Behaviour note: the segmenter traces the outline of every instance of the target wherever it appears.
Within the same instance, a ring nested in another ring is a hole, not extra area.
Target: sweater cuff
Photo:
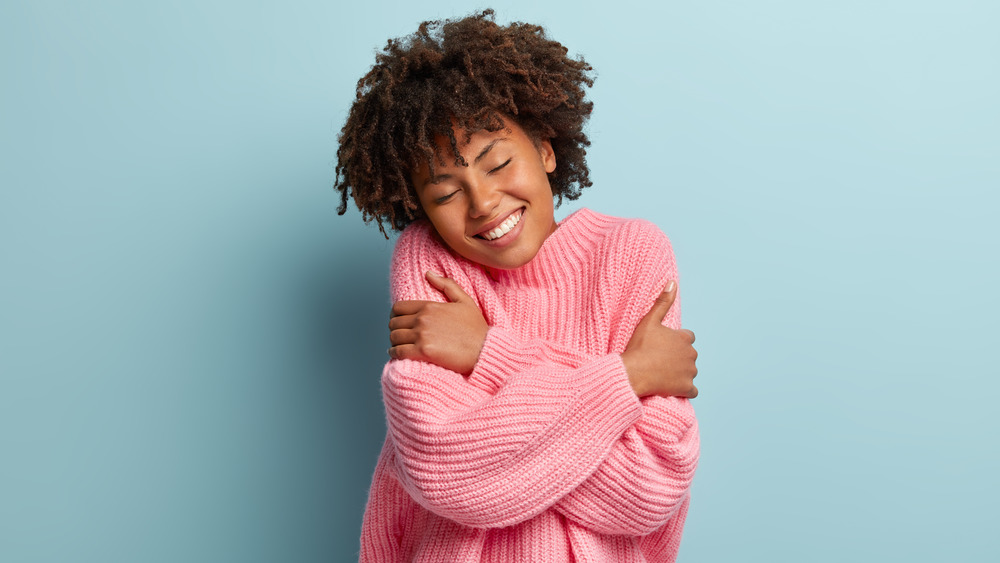
[[[584,385],[580,390],[591,398],[583,400],[598,410],[609,409],[616,414],[610,418],[616,419],[614,432],[622,432],[640,419],[643,413],[643,403],[635,394],[629,381],[626,369],[619,354],[610,354],[599,357],[587,357],[551,347],[535,341],[521,339],[505,328],[491,326],[477,362],[466,381],[494,395],[506,384],[510,376],[536,367],[547,366],[558,366],[575,371],[577,375],[564,382],[569,385]],[[591,419],[603,418],[598,412],[593,412]]]
[[[641,399],[644,410],[642,424],[653,431],[649,433],[650,439],[665,447],[669,446],[674,447],[683,443],[693,428],[697,434],[697,421],[693,407],[688,399],[677,397],[648,396]]]
[[[538,340],[523,340],[509,329],[501,327],[490,327],[476,363],[468,378],[468,382],[490,393],[494,393],[502,387],[510,374],[521,372],[536,366],[549,365],[577,368],[598,358],[570,350]]]
[[[507,375],[523,364],[523,343],[508,331],[495,327],[490,327],[476,363],[468,378],[469,383],[481,388],[490,393],[495,393],[503,384]]]

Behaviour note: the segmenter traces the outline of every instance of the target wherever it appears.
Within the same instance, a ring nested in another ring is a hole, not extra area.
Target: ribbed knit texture
[[[389,432],[374,475],[362,531],[362,562],[643,562],[675,561],[700,448],[694,411],[687,399],[652,397],[636,399],[620,357],[634,329],[668,281],[678,279],[673,254],[667,237],[650,222],[612,218],[584,209],[564,220],[530,263],[516,270],[488,270],[444,248],[427,222],[414,222],[399,236],[391,266],[392,300],[446,300],[423,276],[428,269],[456,280],[477,302],[491,328],[473,373],[466,377],[426,362],[408,360],[390,361],[381,375]],[[663,324],[680,328],[680,304],[677,300]]]

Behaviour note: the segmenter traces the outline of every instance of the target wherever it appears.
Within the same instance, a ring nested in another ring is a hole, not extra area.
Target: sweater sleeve
[[[392,360],[385,366],[382,379],[389,434],[395,452],[395,468],[401,485],[416,502],[435,513],[465,525],[476,527],[504,527],[520,523],[546,510],[593,475],[621,437],[641,416],[643,408],[631,389],[619,354],[608,354],[579,363],[581,356],[571,354],[521,365],[518,370],[505,371],[500,389],[491,389],[474,380],[429,363],[410,360]],[[462,278],[452,262],[425,237],[402,235],[397,245],[392,277],[393,299],[439,299],[421,278],[427,268],[451,277]]]
[[[642,399],[642,416],[621,435],[591,477],[558,500],[554,507],[569,519],[600,533],[644,536],[660,529],[673,519],[682,519],[699,454],[699,439],[696,418],[690,402],[684,398],[651,396]],[[623,351],[638,321],[646,314],[668,279],[677,280],[676,264],[669,240],[658,228],[647,222],[637,222],[626,226],[616,239],[615,247],[608,249],[609,256],[626,257],[627,263],[615,264],[609,269],[622,274],[610,284],[625,289],[616,301],[620,322],[612,329],[611,350]],[[589,361],[586,356],[553,344],[536,340],[522,341],[505,329],[491,328],[478,363],[471,376],[491,388],[501,388],[505,374],[552,362],[580,365]],[[678,299],[663,322],[666,327],[680,328],[680,304]]]
[[[363,522],[361,540],[360,563],[372,563],[398,561],[402,561],[401,542],[404,532],[402,524],[412,519],[415,503],[399,484],[392,471],[393,456],[391,451],[386,451],[392,446],[387,439],[383,447],[383,451],[375,470]]]
[[[621,435],[593,474],[577,487],[560,498],[554,506],[566,517],[588,528],[601,533],[640,536],[654,532],[671,520],[686,501],[698,459],[699,443],[697,424],[693,409],[687,399],[672,397],[666,398],[653,396],[642,399],[642,416]],[[580,360],[583,356],[549,343],[538,341],[521,341],[503,329],[491,329],[482,359],[488,359],[489,367],[478,365],[474,374],[498,387],[504,384],[504,374],[544,364],[554,358]]]
[[[651,396],[642,399],[642,416],[618,440],[609,455],[590,478],[559,501],[556,508],[570,519],[598,532],[614,534],[647,535],[683,518],[700,450],[697,422],[690,401],[684,398]],[[622,264],[617,270],[625,274],[615,282],[628,290],[620,308],[622,322],[613,329],[611,348],[616,351],[623,351],[637,323],[648,311],[668,280],[678,280],[677,268],[669,238],[649,222],[635,222],[617,243],[626,247],[615,250],[615,255],[633,257],[628,264]],[[662,324],[674,329],[680,329],[680,298],[679,294]]]
[[[696,419],[690,402],[684,398],[651,396],[642,399],[642,415],[616,441],[593,473],[578,486],[561,497],[553,507],[574,522],[601,533],[644,536],[660,529],[677,516],[687,501],[699,454],[699,439]],[[481,362],[473,373],[499,387],[505,383],[504,374],[544,364],[554,358],[580,360],[584,356],[549,343],[538,341],[521,341],[503,329],[491,329]],[[487,358],[489,367],[481,365]]]

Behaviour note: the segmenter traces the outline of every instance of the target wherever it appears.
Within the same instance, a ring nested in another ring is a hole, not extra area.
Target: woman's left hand
[[[426,279],[447,297],[448,303],[414,300],[398,301],[393,305],[389,324],[391,348],[387,351],[392,359],[411,359],[425,361],[462,374],[470,374],[477,361],[489,328],[482,313],[474,301],[454,280],[427,271]]]

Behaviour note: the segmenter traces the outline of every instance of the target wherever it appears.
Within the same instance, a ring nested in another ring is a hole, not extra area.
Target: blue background
[[[368,481],[385,431],[378,381],[387,343],[387,264],[392,246],[354,210],[339,218],[333,184],[336,142],[357,82],[388,37],[410,33],[422,19],[467,15],[469,4],[367,1],[346,9],[335,2],[65,2],[13,0],[0,7],[0,556],[3,562],[316,562],[354,560]],[[697,2],[494,2],[500,20],[536,22],[598,69],[589,158],[596,184],[580,201],[557,210],[559,218],[582,204],[609,214],[651,218],[672,237],[681,270],[685,325],[698,334],[703,451],[681,561],[997,561],[1000,459],[997,351],[1000,144],[1000,6],[991,1],[706,1]]]

